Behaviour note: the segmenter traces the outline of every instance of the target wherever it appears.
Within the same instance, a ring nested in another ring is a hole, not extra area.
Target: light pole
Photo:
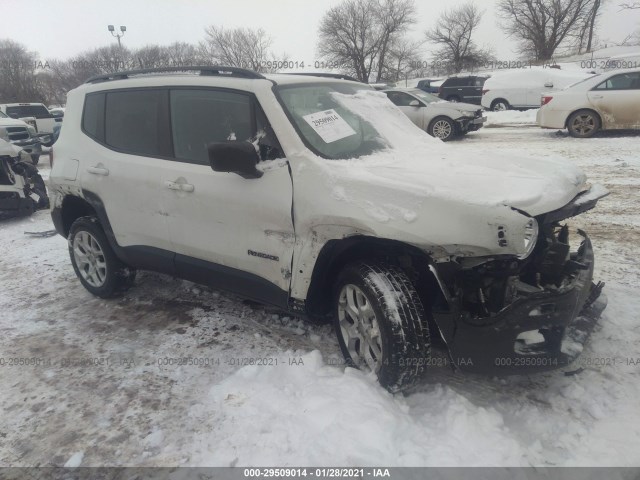
[[[121,41],[121,37],[125,35],[126,30],[126,26],[120,26],[120,32],[122,33],[116,33],[114,25],[108,25],[108,30],[112,35],[113,36],[117,38],[120,50],[121,48],[122,50]]]

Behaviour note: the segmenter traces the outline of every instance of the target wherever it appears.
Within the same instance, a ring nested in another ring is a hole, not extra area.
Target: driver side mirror
[[[258,155],[253,144],[242,141],[222,141],[208,144],[208,152],[210,164],[213,171],[222,172],[235,173],[246,179],[260,178],[264,173],[256,168],[259,159]]]
[[[414,107],[420,107],[423,105],[417,100],[412,100],[409,104],[409,106]]]

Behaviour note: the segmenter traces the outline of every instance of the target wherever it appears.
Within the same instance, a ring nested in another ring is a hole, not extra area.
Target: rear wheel
[[[453,95],[448,97],[447,96],[447,101],[454,103],[456,103],[460,101],[459,97]]]
[[[567,127],[570,135],[577,138],[587,138],[591,137],[600,130],[601,126],[600,118],[595,112],[588,110],[582,110],[574,113],[570,116],[567,122]]]
[[[132,286],[135,278],[136,270],[126,265],[118,259],[109,244],[103,230],[95,216],[79,217],[72,225],[69,234],[69,253],[73,267],[83,286],[90,292],[98,297],[109,298],[122,293]]]
[[[430,353],[430,342],[429,331],[423,306],[415,289],[407,275],[398,267],[377,263],[360,263],[347,266],[339,276],[334,292],[334,325],[342,352],[348,365],[375,373],[381,385],[393,393],[413,386],[422,374]]]
[[[510,105],[506,100],[502,99],[497,99],[492,102],[491,106],[491,110],[494,111],[505,111],[511,109]]]
[[[448,141],[454,137],[456,133],[455,125],[453,121],[449,118],[445,117],[438,117],[432,121],[428,128],[428,133],[431,135],[444,141]]]

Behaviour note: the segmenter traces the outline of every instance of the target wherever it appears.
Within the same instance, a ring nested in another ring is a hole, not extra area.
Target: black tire
[[[427,131],[428,134],[443,141],[448,141],[454,138],[458,133],[454,121],[450,118],[444,116],[440,116],[433,119],[429,125]]]
[[[422,376],[430,354],[430,339],[428,323],[422,303],[416,290],[409,278],[399,267],[373,262],[348,265],[339,275],[333,293],[333,309],[334,325],[338,340],[347,365],[375,371],[380,384],[391,392],[397,392],[413,386]],[[363,347],[362,342],[349,336],[349,329],[364,336],[356,323],[365,328],[366,321],[355,321],[352,314],[347,313],[349,295],[352,302],[362,304],[362,300],[357,300],[360,293],[364,296],[366,310],[375,314],[370,323],[378,325],[368,330],[379,333],[375,340],[377,353],[372,346]],[[369,354],[369,363],[365,357]]]
[[[508,101],[504,99],[497,99],[492,102],[491,106],[491,110],[494,111],[504,111],[512,109]]]
[[[460,102],[460,98],[459,97],[455,95],[452,95],[446,98],[447,101],[455,103]]]
[[[33,165],[37,165],[39,163],[40,155],[41,154],[31,154],[31,158]]]
[[[136,270],[128,266],[118,259],[111,247],[97,218],[93,216],[87,216],[76,219],[72,225],[68,236],[69,252],[72,264],[75,272],[83,286],[93,295],[103,298],[110,298],[122,294],[132,286],[135,279]],[[97,271],[96,265],[98,261],[104,265],[102,282],[96,275],[93,285],[87,278],[87,272],[91,271],[90,259],[87,264],[78,265],[80,255],[74,253],[74,248],[79,248],[80,253],[89,251],[81,245],[75,244],[85,237],[87,233],[98,245],[100,253],[93,252],[95,259],[93,271]],[[81,273],[82,268],[85,274]]]
[[[567,121],[567,126],[570,136],[577,138],[589,138],[596,134],[601,129],[601,121],[598,114],[591,110],[579,110],[570,115]]]

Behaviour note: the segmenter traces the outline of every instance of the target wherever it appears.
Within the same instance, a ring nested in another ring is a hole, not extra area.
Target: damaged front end
[[[577,358],[592,329],[606,306],[606,297],[601,294],[604,283],[593,283],[594,257],[591,241],[586,233],[580,230],[573,232],[561,221],[594,207],[599,198],[589,198],[590,192],[585,192],[561,209],[536,217],[539,229],[532,253],[525,259],[504,256],[487,259],[467,259],[434,265],[432,269],[444,293],[443,301],[435,303],[433,310],[434,317],[449,348],[453,363],[464,370],[483,373],[504,374],[548,370],[566,366]],[[572,251],[571,244],[579,246]]]
[[[49,207],[49,200],[44,182],[36,167],[29,163],[30,159],[26,160],[22,157],[24,150],[18,156],[11,154],[4,155],[0,154],[0,219],[25,216],[29,216],[38,209],[45,209]]]

